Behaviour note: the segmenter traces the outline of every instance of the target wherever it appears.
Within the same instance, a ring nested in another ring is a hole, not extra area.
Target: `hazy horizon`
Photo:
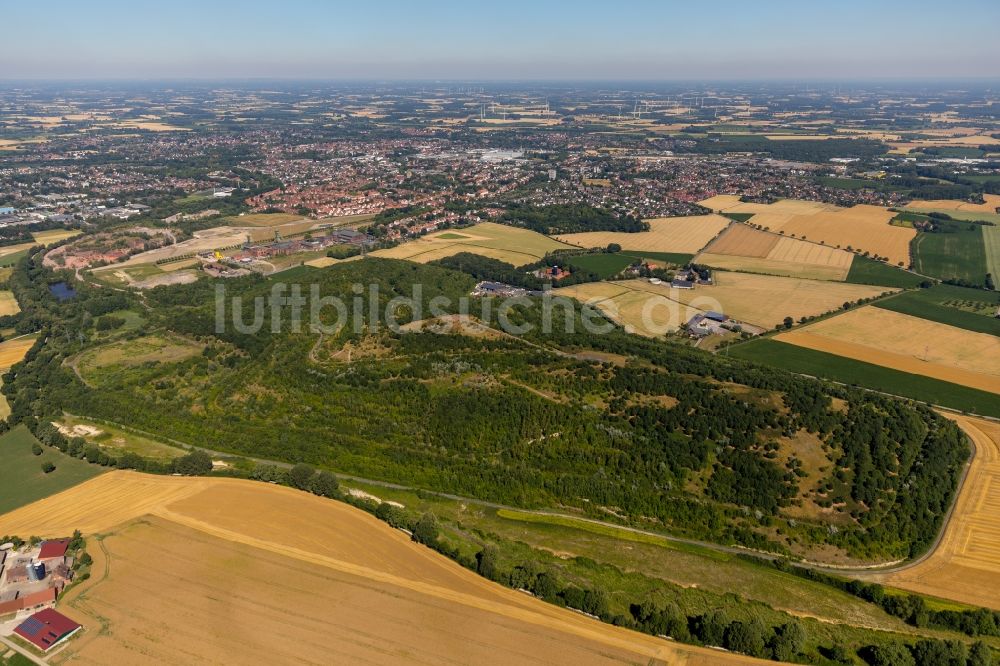
[[[315,5],[305,0],[290,0],[282,4],[226,1],[207,4],[186,0],[140,11],[122,0],[102,0],[84,5],[57,0],[43,6],[22,4],[5,7],[8,25],[14,27],[0,44],[0,80],[201,80],[486,81],[798,81],[990,79],[999,76],[1000,42],[992,32],[1000,20],[1000,4],[983,0],[957,0],[948,4],[891,0],[873,7],[858,0],[846,0],[834,6],[776,0],[748,9],[745,3],[723,0],[706,9],[679,3],[643,1],[614,6],[588,1],[573,3],[511,1],[502,5],[481,6],[449,1],[418,4],[392,1],[362,5],[338,2]]]

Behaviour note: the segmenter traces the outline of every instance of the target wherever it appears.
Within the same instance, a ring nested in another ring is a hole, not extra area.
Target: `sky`
[[[142,0],[47,0],[43,2],[0,1],[0,79],[233,79],[270,78],[346,80],[723,80],[762,79],[815,80],[1000,78],[1000,0],[703,0],[616,1],[430,0],[389,1],[255,0],[172,0],[143,6]]]

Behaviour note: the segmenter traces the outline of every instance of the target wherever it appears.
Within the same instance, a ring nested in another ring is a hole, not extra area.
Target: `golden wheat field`
[[[549,252],[560,249],[568,249],[572,247],[543,235],[529,230],[493,223],[485,222],[466,229],[441,231],[402,244],[395,247],[372,252],[369,256],[397,259],[404,259],[420,263],[425,263],[463,252],[468,252],[496,259],[517,266],[533,263]]]
[[[800,329],[777,335],[777,340],[902,371],[955,383],[1000,394],[1000,337],[979,333],[871,306],[866,306]]]
[[[4,373],[8,370],[16,363],[22,360],[28,351],[34,344],[36,339],[35,336],[25,336],[5,341],[0,343],[0,374]],[[0,418],[5,418],[10,415],[10,407],[5,395],[0,394]]]
[[[782,262],[768,259],[728,255],[720,255],[703,252],[696,257],[696,263],[721,270],[764,274],[800,278],[823,281],[840,281],[844,279],[844,271],[837,268],[790,262]]]
[[[610,232],[592,232],[569,234],[557,236],[559,240],[572,245],[587,248],[605,247],[612,243],[616,243],[626,250],[694,254],[704,247],[731,223],[729,219],[719,215],[698,216],[649,219],[650,231],[634,233]]]
[[[788,316],[796,320],[825,313],[840,308],[844,302],[872,297],[893,290],[879,287],[776,276],[717,271],[714,275],[716,285],[699,287],[693,290],[676,290],[664,284],[656,285],[640,280],[615,283],[622,285],[627,284],[643,292],[664,296],[700,311],[719,311],[735,319],[764,328],[774,328]]]
[[[0,316],[5,316],[17,314],[20,310],[19,305],[12,291],[2,290],[0,293]]]
[[[973,442],[976,452],[939,546],[927,559],[898,573],[877,575],[872,577],[885,584],[956,601],[1000,610],[1000,424],[984,419],[945,413],[965,431]]]
[[[53,229],[53,230],[31,232],[36,243],[46,245],[76,237],[83,232],[76,230]]]
[[[889,225],[895,213],[883,207],[861,205],[845,208],[823,203],[797,200],[780,200],[771,204],[741,203],[736,196],[720,195],[704,200],[700,204],[719,212],[734,213],[749,213],[754,215],[750,222],[773,232],[821,243],[834,248],[849,249],[887,258],[890,264],[910,265],[909,243],[916,234],[915,229]]]
[[[648,337],[658,337],[676,330],[692,317],[702,311],[696,307],[683,305],[680,301],[669,297],[674,290],[665,288],[663,293],[650,293],[639,288],[640,280],[612,282],[583,283],[553,290],[554,295],[572,298],[591,305],[602,312],[606,317],[620,325],[628,332]]]
[[[906,207],[910,209],[923,209],[943,211],[956,211],[995,214],[1000,206],[1000,195],[992,194],[983,194],[984,203],[980,204],[975,204],[960,200],[915,200],[910,202]]]
[[[707,247],[696,259],[698,263],[722,269],[740,270],[823,280],[843,280],[847,278],[854,256],[851,252],[758,230],[743,224],[734,224]]]
[[[5,371],[24,358],[29,349],[34,345],[36,337],[32,336],[24,336],[0,342],[0,370]]]
[[[0,247],[0,257],[5,257],[33,247],[36,243],[22,243],[24,244],[11,245]]]
[[[405,534],[352,507],[284,487],[233,479],[148,476],[136,472],[114,471],[0,517],[0,533],[58,536],[79,528],[91,537],[88,551],[95,558],[91,579],[67,592],[59,609],[84,625],[84,632],[53,659],[53,663],[126,663],[142,660],[166,664],[203,662],[275,660],[300,663],[480,663],[513,664],[567,661],[574,663],[749,664],[763,662],[706,649],[682,646],[606,624],[492,583],[412,541]]]

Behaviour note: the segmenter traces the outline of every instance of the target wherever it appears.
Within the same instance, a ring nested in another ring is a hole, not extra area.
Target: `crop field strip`
[[[698,263],[722,269],[741,270],[758,273],[827,280],[844,281],[848,276],[854,257],[852,253],[821,245],[757,230],[744,224],[734,224],[707,247],[697,258]]]
[[[754,213],[753,224],[762,226],[768,231],[824,244],[833,248],[850,248],[887,258],[890,264],[907,266],[910,262],[909,243],[916,234],[914,230],[888,224],[896,213],[877,206],[861,205],[845,208],[817,202],[793,200],[780,200],[771,204],[742,203],[737,196],[721,195],[699,202],[704,206],[721,213]]]
[[[1000,338],[922,319],[882,308],[863,307],[799,329],[779,334],[775,340],[953,383],[1000,395]]]
[[[1000,320],[995,315],[1000,306],[1000,293],[939,284],[928,289],[910,290],[873,304],[877,307],[976,332],[1000,336]]]
[[[532,231],[493,223],[482,223],[461,231],[462,239],[456,239],[457,233],[448,231],[430,235],[390,248],[372,252],[371,256],[395,259],[403,259],[420,263],[425,263],[463,252],[469,252],[495,259],[517,266],[533,263],[548,253],[560,249],[569,249],[573,247]]]
[[[646,220],[650,225],[650,231],[631,233],[601,231],[569,234],[555,236],[558,240],[578,247],[589,248],[605,247],[613,243],[620,245],[625,251],[638,252],[696,253],[704,247],[730,224],[730,220],[722,216],[714,215],[668,218],[657,218]]]
[[[982,229],[986,257],[987,271],[992,275],[994,282],[994,286],[1000,284],[1000,225],[984,226]]]
[[[716,310],[736,319],[765,328],[773,328],[789,316],[796,320],[805,316],[814,316],[838,309],[844,302],[877,296],[889,290],[879,287],[833,283],[787,277],[719,271],[715,273],[715,285],[701,286],[693,290],[677,290],[663,284],[657,285],[638,280],[628,283],[636,289],[665,297],[701,311]]]
[[[801,374],[830,380],[959,410],[996,417],[1000,417],[1000,395],[937,379],[813,349],[777,341],[774,337],[756,339],[727,349],[728,355]]]
[[[94,578],[67,594],[63,609],[78,620],[102,628],[73,642],[59,658],[103,663],[153,654],[162,663],[190,663],[193,653],[207,660],[276,653],[307,660],[333,654],[391,664],[406,656],[454,654],[461,660],[489,660],[495,663],[547,663],[570,654],[581,663],[631,663],[653,659],[690,664],[746,664],[763,662],[695,647],[687,647],[611,626],[496,585],[427,549],[360,510],[288,488],[232,479],[157,477],[119,470],[0,517],[0,533],[18,533],[44,524],[44,535],[65,534],[76,524],[89,534],[105,533],[101,549],[95,549]],[[231,616],[254,618],[251,629],[233,634]],[[422,618],[419,632],[414,633],[413,620]]]
[[[585,302],[593,301],[595,306],[615,320],[645,335],[660,335],[685,323],[694,315],[712,310],[720,311],[738,320],[764,328],[774,328],[787,316],[797,319],[804,316],[814,316],[838,309],[844,302],[877,296],[889,290],[879,287],[841,283],[831,283],[793,278],[719,271],[715,273],[716,285],[700,286],[693,290],[674,289],[667,284],[652,284],[645,280],[629,280],[606,283],[587,283],[555,290],[554,294],[569,296]],[[644,307],[648,310],[656,325],[651,326],[641,320]],[[608,301],[614,302],[614,311]]]
[[[889,585],[960,602],[1000,610],[1000,532],[1000,423],[965,416],[945,414],[960,425],[974,443],[976,453],[938,548],[925,560],[915,566],[894,574],[874,576],[878,581]]]
[[[968,223],[948,223],[947,231],[931,233],[921,232],[912,243],[912,250],[915,271],[941,279],[959,279],[974,284],[985,284],[985,276],[988,271],[984,231],[985,227]]]
[[[3,290],[5,291],[0,291],[0,316],[7,316],[14,315],[20,312],[20,308],[14,294],[10,291]]]

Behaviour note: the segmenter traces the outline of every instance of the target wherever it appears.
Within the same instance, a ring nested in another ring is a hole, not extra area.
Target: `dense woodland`
[[[500,219],[506,223],[526,228],[547,235],[596,231],[616,231],[633,233],[649,230],[649,223],[631,216],[583,204],[556,204],[545,206],[537,206],[525,204],[511,204]]]
[[[555,333],[481,337],[354,328],[352,319],[336,334],[319,337],[310,331],[215,332],[214,285],[209,281],[148,291],[144,325],[120,335],[127,339],[169,330],[201,351],[175,363],[121,363],[76,372],[64,361],[95,345],[99,319],[112,312],[141,308],[133,295],[80,285],[76,299],[60,303],[49,293],[48,283],[59,279],[29,255],[10,279],[24,310],[18,327],[43,332],[41,343],[5,377],[3,390],[13,404],[10,423],[26,422],[36,433],[64,411],[123,423],[179,441],[218,450],[317,467],[527,507],[568,505],[609,520],[653,522],[674,533],[780,552],[830,543],[859,558],[898,558],[918,553],[934,539],[969,451],[957,427],[924,407],[819,382],[686,348],[612,332],[605,335],[563,331],[564,311],[555,310]],[[351,302],[353,283],[379,285],[379,307],[423,284],[421,310],[439,295],[458,303],[476,282],[473,276],[439,267],[370,258],[350,266],[283,274],[283,280],[318,281],[323,295],[338,294]],[[781,462],[778,441],[803,430],[821,437],[828,459],[827,498],[844,518],[836,529],[821,521],[787,520],[782,513],[802,491],[796,458]],[[244,304],[269,294],[273,283],[259,276],[226,281],[227,293],[242,295]],[[512,323],[540,324],[544,309],[537,300],[512,310]],[[427,317],[407,306],[394,312],[402,322]],[[493,324],[497,312],[480,312],[484,302],[473,301],[473,313]],[[594,353],[622,355],[625,364],[595,359]],[[350,364],[339,352],[354,349]],[[579,325],[580,311],[567,314]]]

